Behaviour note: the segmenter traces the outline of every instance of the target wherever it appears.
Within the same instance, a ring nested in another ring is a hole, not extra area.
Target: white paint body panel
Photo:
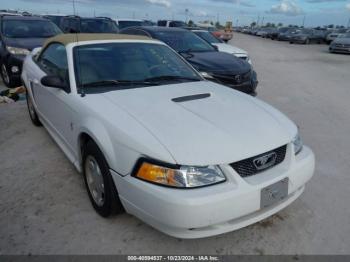
[[[133,42],[163,44],[152,40],[146,41],[112,40],[74,43],[67,46],[71,92],[68,94],[62,90],[41,86],[40,79],[45,75],[29,55],[24,62],[22,77],[42,123],[76,168],[81,172],[81,151],[79,140],[80,134],[85,133],[92,137],[103,153],[108,163],[121,200],[127,211],[165,233],[182,238],[194,238],[210,236],[234,230],[258,221],[282,209],[296,199],[301,193],[314,171],[314,154],[307,147],[296,157],[291,141],[297,133],[297,126],[280,112],[260,100],[223,86],[206,81],[131,89],[100,94],[88,94],[84,97],[77,93],[73,66],[72,49],[77,45],[107,42]],[[136,162],[141,157],[147,157],[172,164],[202,166],[219,164],[227,179],[224,183],[203,188],[188,190],[171,189],[155,185],[136,179],[130,175]],[[241,178],[228,164],[260,154],[288,144],[286,160],[276,167],[260,174],[246,179]],[[260,192],[262,188],[289,176],[289,199],[267,210],[260,210]],[[179,103],[172,102],[173,98],[204,93],[210,94],[209,98]]]

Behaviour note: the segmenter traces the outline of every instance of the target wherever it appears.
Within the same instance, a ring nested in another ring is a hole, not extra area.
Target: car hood
[[[149,132],[166,148],[173,158],[175,163],[183,165],[195,165],[200,166],[230,163],[263,153],[289,143],[297,131],[296,126],[281,113],[257,99],[236,91],[208,81],[197,82],[150,87],[110,92],[101,94],[107,102],[115,104],[117,111],[121,108],[127,112],[131,118],[139,122],[144,128],[141,132]],[[173,102],[174,98],[197,95],[210,93],[210,97],[180,102]],[[117,124],[118,119],[114,119]]]
[[[212,45],[214,45],[217,46],[220,52],[224,52],[234,54],[242,54],[247,55],[247,53],[246,51],[234,46],[229,45],[224,43],[216,43]]]
[[[184,58],[196,68],[200,71],[214,72],[226,72],[232,74],[239,74],[244,73],[250,70],[251,66],[246,62],[238,58],[227,53],[214,51],[212,52],[195,52],[188,54],[182,54]]]
[[[333,42],[333,43],[340,44],[350,44],[350,38],[336,38]]]
[[[11,46],[14,47],[27,49],[31,51],[32,50],[37,47],[41,47],[46,40],[48,38],[5,38],[5,41],[4,41],[7,46]]]

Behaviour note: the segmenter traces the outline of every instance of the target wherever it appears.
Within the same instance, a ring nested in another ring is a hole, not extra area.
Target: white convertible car
[[[239,229],[268,217],[286,207],[300,196],[314,172],[314,155],[310,149],[302,144],[297,126],[277,110],[257,99],[223,86],[207,81],[173,50],[163,43],[143,37],[120,35],[67,34],[55,37],[49,40],[41,50],[36,49],[25,59],[22,76],[27,92],[29,115],[35,125],[43,125],[75,166],[83,175],[92,205],[99,214],[106,217],[124,210],[165,233],[180,238],[197,238],[211,236]]]

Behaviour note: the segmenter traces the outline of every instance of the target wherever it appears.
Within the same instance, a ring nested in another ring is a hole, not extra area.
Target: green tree
[[[191,27],[195,26],[194,25],[194,22],[191,20],[188,21],[188,26]]]
[[[251,27],[254,27],[258,24],[256,22],[252,22],[251,25]]]
[[[279,24],[278,22],[278,27],[282,27],[283,25],[284,24],[280,22]]]

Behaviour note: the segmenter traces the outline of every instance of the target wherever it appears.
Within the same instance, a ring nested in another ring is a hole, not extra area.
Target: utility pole
[[[304,15],[302,25],[303,29],[305,26],[306,15]]]
[[[265,25],[264,24],[264,21],[265,17],[263,17],[262,20],[261,26]]]
[[[260,19],[260,15],[258,15],[258,17],[256,25],[259,26]]]
[[[350,18],[349,18],[347,27],[350,28]]]

